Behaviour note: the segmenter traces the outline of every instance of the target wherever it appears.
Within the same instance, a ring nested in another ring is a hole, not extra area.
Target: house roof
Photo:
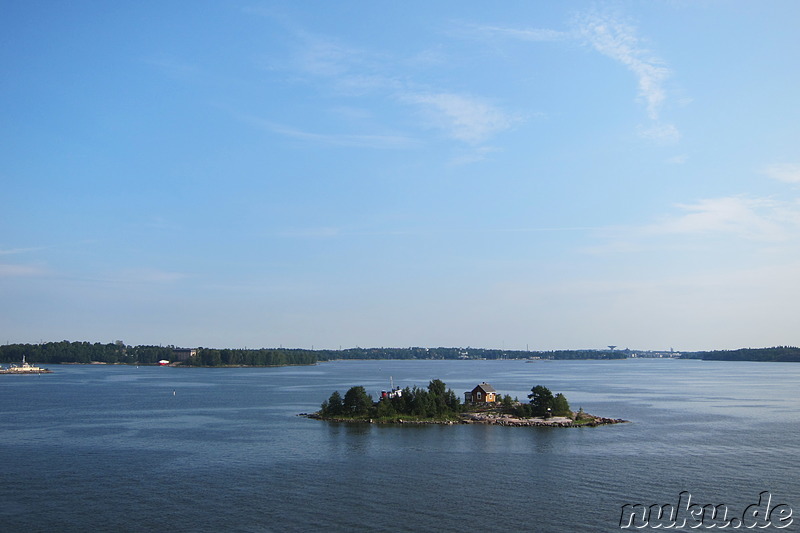
[[[497,392],[492,386],[485,382],[483,382],[473,389],[473,392],[478,389],[482,390],[485,393],[495,393]]]

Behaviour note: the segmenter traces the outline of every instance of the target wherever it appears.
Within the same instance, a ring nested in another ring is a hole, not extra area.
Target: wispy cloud
[[[28,248],[2,249],[0,249],[0,255],[14,255],[34,252],[39,251],[46,249],[45,247],[30,247]]]
[[[606,228],[600,231],[606,243],[583,250],[590,253],[626,253],[670,249],[695,249],[699,246],[729,246],[732,238],[738,247],[746,243],[765,245],[775,250],[782,246],[784,250],[794,249],[800,237],[800,200],[781,201],[770,198],[757,198],[745,196],[729,196],[701,200],[691,203],[673,205],[674,211],[649,224],[637,227]]]
[[[407,148],[418,143],[412,137],[398,135],[359,135],[338,133],[334,134],[328,134],[309,132],[253,117],[241,117],[242,119],[254,124],[263,129],[288,137],[311,142],[335,146],[386,149],[394,149]]]
[[[544,28],[514,28],[491,26],[471,26],[467,28],[473,35],[506,38],[520,41],[537,42],[579,41],[587,44],[595,50],[619,63],[633,73],[637,81],[639,96],[645,104],[647,115],[652,124],[639,129],[640,136],[661,142],[676,142],[681,136],[676,126],[661,122],[661,111],[667,99],[665,82],[671,75],[671,71],[663,62],[644,46],[634,26],[606,13],[588,12],[575,17],[572,28],[568,32]]]
[[[598,228],[596,234],[602,243],[582,249],[585,253],[600,254],[638,253],[670,250],[677,251],[691,250],[696,251],[745,249],[776,252],[780,250],[796,256],[797,243],[800,239],[800,199],[782,200],[744,196],[727,196],[674,205],[672,212],[641,226],[627,226]]]
[[[111,276],[110,281],[115,282],[129,284],[159,284],[175,282],[184,279],[188,277],[185,273],[168,271],[158,269],[146,268],[130,269],[121,271]]]
[[[325,80],[325,87],[345,96],[362,96],[367,94],[382,98],[389,104],[411,106],[419,110],[425,126],[439,129],[449,138],[475,147],[486,142],[494,135],[510,127],[517,119],[484,98],[422,85],[406,74],[402,74],[397,67],[405,61],[401,58],[387,57],[374,50],[364,50],[305,32],[298,32],[300,47],[295,56],[295,68],[304,75]],[[367,146],[385,148],[404,148],[415,144],[409,136],[358,135],[322,134],[271,123],[270,128],[275,132],[300,139],[344,146]],[[411,61],[442,62],[441,53],[429,51],[424,56],[411,57]]]
[[[474,152],[457,159],[462,163],[484,159],[488,151],[480,149],[496,135],[513,127],[522,117],[509,112],[488,98],[439,86],[426,86],[415,80],[413,75],[401,69],[411,58],[390,57],[378,50],[362,49],[337,39],[318,35],[302,30],[293,30],[297,45],[290,69],[311,81],[323,81],[325,89],[346,97],[370,96],[384,99],[389,105],[398,103],[416,108],[424,121],[422,125],[443,132],[446,137],[471,147]],[[666,100],[665,81],[670,77],[670,70],[642,44],[635,27],[611,15],[592,12],[576,17],[566,31],[539,27],[529,28],[502,27],[494,25],[464,25],[460,30],[476,38],[505,39],[527,42],[581,42],[619,63],[635,75],[638,86],[638,93],[645,106],[650,123],[640,128],[639,132],[642,137],[659,142],[674,142],[681,137],[677,127],[661,120],[661,111]],[[367,134],[329,134],[311,131],[307,128],[271,124],[270,128],[277,133],[308,141],[342,146],[406,148],[412,144],[408,136],[390,136]],[[416,57],[416,61],[442,62],[442,51],[429,49],[426,54]]]
[[[542,226],[540,227],[524,227],[470,228],[466,227],[458,228],[438,228],[432,227],[397,229],[378,229],[374,230],[359,228],[317,227],[290,229],[278,232],[274,236],[285,238],[336,238],[369,237],[441,236],[450,235],[476,235],[542,233],[565,232],[582,232],[600,229],[596,227],[576,226]]]
[[[327,39],[305,32],[301,34],[304,44],[298,51],[297,58],[298,64],[303,71],[316,76],[329,77],[338,77],[349,73],[359,66],[361,71],[367,63],[364,52],[359,49],[347,46],[331,39]]]
[[[767,167],[763,170],[764,174],[773,179],[789,183],[800,183],[800,165],[796,164],[774,164]]]
[[[487,146],[476,146],[478,147],[471,146],[468,150],[463,150],[453,156],[450,161],[450,166],[459,166],[471,164],[486,160],[491,153],[498,151],[498,148]]]
[[[797,231],[798,215],[797,205],[786,204],[769,199],[750,198],[742,196],[733,196],[701,200],[692,204],[680,204],[676,206],[682,213],[665,219],[658,223],[645,228],[646,233],[655,234],[707,235],[728,234],[744,239],[763,241],[784,241]]]
[[[645,100],[649,117],[653,120],[658,120],[660,109],[665,101],[666,95],[663,85],[665,81],[671,74],[669,69],[647,49],[643,47],[634,27],[610,16],[595,13],[582,16],[578,20],[579,33],[595,50],[608,57],[617,61],[626,67],[637,77],[640,96]]]
[[[341,228],[331,227],[319,227],[315,228],[305,228],[288,230],[282,231],[277,234],[279,237],[290,238],[334,238],[340,236],[342,232]]]
[[[573,38],[572,32],[565,32],[551,29],[541,28],[526,28],[522,29],[483,25],[474,25],[467,28],[477,34],[492,37],[496,37],[510,38],[518,40],[536,42],[551,42],[567,40]]]
[[[359,96],[377,91],[388,91],[401,89],[405,84],[396,78],[386,66],[393,62],[375,51],[370,51],[347,45],[337,40],[326,38],[306,32],[299,32],[300,45],[296,52],[294,65],[300,72],[315,78],[324,78],[328,87],[337,92],[352,96]]]
[[[0,278],[15,277],[36,277],[49,274],[48,270],[41,266],[35,265],[5,264],[0,264]]]
[[[447,93],[423,93],[402,95],[402,100],[420,107],[431,125],[443,131],[450,137],[469,144],[476,145],[484,142],[497,133],[511,127],[517,119],[511,116],[484,100],[474,97],[459,94]]]
[[[680,165],[685,164],[688,160],[688,155],[684,154],[679,154],[681,155],[676,155],[667,159],[668,163],[676,165]]]
[[[640,127],[638,132],[641,137],[647,139],[662,143],[673,143],[678,141],[681,136],[677,128],[671,124],[664,124],[656,122],[656,123],[646,126]]]

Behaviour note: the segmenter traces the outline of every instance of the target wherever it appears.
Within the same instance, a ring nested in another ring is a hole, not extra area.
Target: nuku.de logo
[[[771,527],[782,530],[793,523],[792,508],[786,503],[773,504],[771,492],[765,490],[759,494],[758,502],[747,506],[741,514],[737,514],[725,504],[704,504],[692,503],[692,495],[687,491],[682,491],[679,495],[677,504],[653,504],[648,506],[643,504],[626,504],[622,506],[619,525],[620,529],[641,529],[646,528],[671,529],[688,528],[693,529],[702,528],[761,529]]]

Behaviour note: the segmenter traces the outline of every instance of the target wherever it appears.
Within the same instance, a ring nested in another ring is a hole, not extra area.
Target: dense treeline
[[[427,389],[414,386],[396,390],[375,402],[362,385],[351,387],[342,398],[340,391],[334,391],[329,398],[322,403],[318,416],[327,419],[352,419],[357,420],[376,419],[389,422],[400,417],[421,420],[447,420],[457,419],[461,413],[469,410],[501,412],[525,418],[558,416],[573,417],[567,398],[560,393],[554,395],[549,389],[541,385],[534,386],[528,396],[529,403],[514,402],[508,394],[495,403],[463,404],[453,390],[447,387],[445,383],[439,379],[429,381]]]
[[[25,356],[27,361],[39,364],[80,363],[87,364],[93,362],[137,364],[154,364],[163,359],[170,359],[173,353],[171,348],[155,346],[126,346],[119,341],[105,344],[99,343],[61,341],[36,344],[12,344],[0,346],[0,362],[7,363],[18,363]]]
[[[536,352],[540,357],[558,360],[593,359],[626,359],[628,356],[628,350],[613,351],[609,350],[559,350],[548,352]]]
[[[318,360],[316,354],[310,350],[291,349],[223,349],[197,348],[197,355],[188,359],[183,363],[192,366],[273,366],[296,365],[306,365],[315,364]]]
[[[114,364],[157,364],[160,360],[175,361],[174,347],[148,346],[127,346],[120,341],[106,344],[98,343],[62,341],[38,344],[12,344],[0,346],[0,363],[18,363],[25,357],[28,362],[39,364],[79,363],[88,364],[94,362]],[[314,364],[318,361],[315,352],[307,350],[277,349],[259,349],[255,350],[235,349],[218,349],[199,348],[196,355],[181,362],[190,366],[224,366],[228,365],[269,366]]]
[[[682,358],[724,361],[752,361],[775,362],[800,362],[800,348],[787,346],[779,346],[770,348],[726,350],[706,351],[686,353],[682,353]]]
[[[628,350],[613,351],[609,350],[568,350],[548,351],[506,350],[475,348],[447,348],[443,347],[433,348],[409,347],[411,348],[352,348],[341,350],[319,350],[315,352],[320,360],[359,359],[525,359],[533,357],[538,357],[544,359],[623,359],[628,357]]]
[[[352,348],[341,350],[313,350],[280,348],[244,349],[227,349],[197,348],[197,355],[181,363],[191,366],[270,366],[314,364],[319,361],[365,359],[524,359],[532,357],[551,359],[614,359],[627,357],[625,351],[584,350],[543,352],[465,348],[412,348]],[[28,361],[41,364],[76,363],[87,364],[93,362],[131,364],[155,364],[161,360],[175,361],[174,346],[128,346],[120,341],[105,344],[99,343],[60,341],[36,344],[11,344],[0,346],[0,363],[15,363],[21,361],[24,354]]]
[[[453,418],[463,411],[463,406],[459,398],[452,389],[448,389],[443,381],[437,379],[430,381],[426,389],[415,386],[402,389],[402,393],[380,399],[376,404],[366,392],[363,386],[355,386],[350,388],[343,398],[337,390],[321,405],[320,415],[327,418],[369,418],[388,419],[400,416],[422,418],[435,418],[440,419]]]
[[[274,348],[248,349],[226,349],[198,348],[196,356],[181,362],[190,366],[271,366],[315,364],[319,361],[358,359],[525,359],[533,357],[560,360],[591,359],[623,359],[628,357],[629,350],[586,350],[528,351],[500,350],[473,348],[412,348],[352,348],[340,350],[317,350]],[[19,363],[24,355],[29,362],[40,364],[79,363],[87,364],[93,362],[131,364],[155,364],[162,359],[172,361],[176,359],[172,346],[128,346],[120,341],[109,343],[97,343],[61,341],[36,344],[11,344],[0,346],[0,363]],[[682,358],[728,361],[755,361],[800,362],[800,347],[779,346],[770,348],[686,352],[682,354]]]

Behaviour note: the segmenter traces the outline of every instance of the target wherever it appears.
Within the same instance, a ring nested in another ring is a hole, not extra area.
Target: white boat
[[[24,354],[23,356],[22,364],[19,366],[13,364],[8,367],[4,369],[0,368],[0,374],[31,374],[52,373],[52,371],[48,369],[35,366],[31,365],[26,362]]]

